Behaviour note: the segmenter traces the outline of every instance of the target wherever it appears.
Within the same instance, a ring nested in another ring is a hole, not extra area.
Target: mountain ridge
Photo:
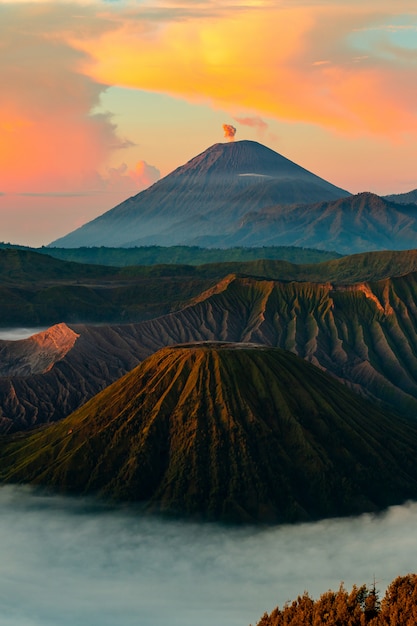
[[[211,235],[197,239],[198,245],[250,246],[266,245],[310,247],[326,250],[335,250],[342,255],[380,250],[407,249],[414,248],[417,236],[417,206],[413,204],[399,204],[369,192],[362,192],[356,195],[306,204],[293,204],[289,206],[272,205],[258,211],[247,213],[233,231],[222,236]]]
[[[259,143],[245,140],[212,146],[172,172],[149,188],[130,198],[87,224],[50,244],[67,248],[83,246],[116,246],[127,247],[161,245],[182,245],[225,248],[236,246],[260,246],[271,245],[307,247],[347,254],[386,249],[408,249],[414,247],[417,235],[417,206],[414,192],[382,197],[367,191],[355,195],[335,186]]]
[[[68,324],[79,336],[72,349],[45,374],[26,377],[16,376],[0,376],[0,431],[23,430],[41,423],[60,419],[157,350],[163,347],[184,342],[209,340],[259,343],[288,350],[320,367],[372,401],[390,406],[392,410],[411,416],[417,414],[417,327],[414,313],[417,309],[417,272],[400,277],[347,285],[285,281],[231,275],[177,311],[136,324],[90,326],[78,324]],[[7,365],[3,359],[4,374]]]
[[[0,377],[26,377],[45,374],[51,370],[57,362],[63,359],[73,347],[79,336],[63,322],[20,341],[10,341],[4,340],[0,341]]]
[[[320,263],[306,264],[296,264],[286,261],[261,259],[242,262],[236,261],[196,265],[175,265],[171,264],[144,266],[118,267],[91,265],[64,262],[33,251],[0,249],[0,324],[4,327],[19,326],[50,326],[57,323],[137,323],[176,311],[182,308],[230,274],[271,280],[322,283],[329,282],[335,285],[377,280],[404,275],[417,270],[417,250],[362,253]]]

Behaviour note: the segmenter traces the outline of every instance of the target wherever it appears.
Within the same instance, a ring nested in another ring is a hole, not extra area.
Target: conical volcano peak
[[[220,351],[250,349],[269,350],[272,349],[264,344],[259,344],[251,342],[242,342],[220,341],[197,341],[193,342],[177,344],[163,349],[167,351],[190,350]]]
[[[288,159],[273,150],[258,142],[249,140],[242,140],[232,142],[216,143],[173,172],[174,176],[196,173],[201,175],[212,174],[239,174],[243,175],[252,173],[275,178],[302,172],[308,172]]]
[[[128,247],[144,245],[200,245],[206,237],[224,237],[230,231],[234,231],[244,214],[277,204],[287,204],[332,200],[348,195],[345,191],[331,184],[256,141],[243,140],[215,144],[148,188],[61,239],[56,241],[52,245],[67,247],[94,246],[117,246]]]

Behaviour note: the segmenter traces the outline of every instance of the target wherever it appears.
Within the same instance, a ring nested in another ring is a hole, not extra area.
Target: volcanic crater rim
[[[233,350],[246,349],[256,349],[269,350],[273,349],[271,346],[250,342],[216,341],[210,340],[208,341],[199,341],[176,344],[168,347],[168,349],[187,349],[204,348],[220,350],[225,349]]]

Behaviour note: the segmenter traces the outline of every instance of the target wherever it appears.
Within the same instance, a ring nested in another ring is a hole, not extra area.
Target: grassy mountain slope
[[[2,481],[43,485],[68,493],[97,494],[113,499],[143,502],[149,510],[221,520],[287,522],[375,510],[417,495],[417,468],[414,460],[417,443],[417,424],[389,416],[369,405],[317,368],[282,350],[245,346],[209,344],[180,346],[159,351],[63,421],[36,432],[3,440],[1,445],[0,476]]]

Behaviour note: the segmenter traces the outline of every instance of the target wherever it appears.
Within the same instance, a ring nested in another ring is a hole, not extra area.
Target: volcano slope
[[[72,325],[60,333],[69,349],[63,348],[47,370],[18,373],[21,350],[18,342],[7,342],[7,350],[2,351],[2,375],[0,379],[0,427],[3,433],[23,429],[64,417],[161,347],[186,342],[213,340],[259,343],[288,350],[320,367],[344,382],[354,390],[409,417],[417,416],[417,273],[411,273],[394,278],[344,285],[328,283],[288,282],[230,275],[194,299],[182,310],[138,324],[99,326]]]
[[[209,235],[220,235],[230,228],[235,228],[235,222],[246,213],[279,203],[284,204],[332,200],[349,195],[346,191],[335,186],[301,167],[258,142],[244,140],[231,143],[219,143],[212,146],[150,187],[76,230],[51,244],[58,247],[107,246],[133,247],[137,245],[171,245],[180,244],[193,245],[198,237]]]
[[[314,366],[283,350],[243,344],[208,343],[176,346],[159,351],[62,421],[35,432],[4,438],[0,444],[0,478],[2,482],[38,484],[68,494],[96,494],[108,499],[143,503],[145,510],[214,520],[248,522],[288,522],[373,511],[417,496],[417,467],[414,460],[417,443],[417,423],[390,416],[370,405]]]

